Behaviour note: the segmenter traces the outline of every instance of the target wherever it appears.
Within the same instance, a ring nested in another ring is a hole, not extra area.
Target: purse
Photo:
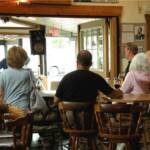
[[[32,87],[32,89],[30,93],[30,108],[32,111],[33,112],[42,112],[43,114],[47,114],[49,110],[49,108],[46,103],[44,99],[41,94],[36,87],[33,77],[31,70],[29,70],[30,82],[30,83]]]

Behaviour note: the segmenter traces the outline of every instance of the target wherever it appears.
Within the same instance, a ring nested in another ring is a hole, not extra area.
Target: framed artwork
[[[134,37],[135,41],[140,40],[144,40],[145,36],[145,34],[144,25],[138,25],[134,27]]]
[[[145,42],[146,37],[145,28],[145,24],[143,23],[123,23],[121,27],[121,47],[120,51],[121,63],[120,61],[121,65],[121,72],[124,72],[125,68],[125,67],[127,64],[127,60],[125,55],[124,50],[126,43],[128,43],[129,42],[134,44],[137,45],[138,49],[138,52],[145,52],[146,50],[146,40]]]

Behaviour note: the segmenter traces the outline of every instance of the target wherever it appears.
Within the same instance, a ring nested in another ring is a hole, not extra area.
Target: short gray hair
[[[134,54],[135,56],[138,52],[138,49],[137,45],[134,44],[130,42],[126,43],[125,47],[129,49],[128,50]]]
[[[139,54],[135,55],[131,62],[130,69],[129,67],[130,72],[132,70],[139,71],[150,72],[150,67],[148,61],[148,59],[145,53],[137,53]]]

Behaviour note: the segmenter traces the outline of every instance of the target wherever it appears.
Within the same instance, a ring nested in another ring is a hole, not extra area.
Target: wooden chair
[[[142,116],[144,111],[144,108],[141,106],[137,105],[137,106],[126,104],[96,104],[95,107],[95,111],[96,121],[98,126],[100,141],[102,143],[106,142],[108,143],[108,147],[106,147],[110,150],[112,150],[117,143],[124,143],[127,145],[125,145],[128,150],[132,150],[133,143],[134,145],[133,141],[137,140],[141,135]]]
[[[97,149],[96,148],[96,141],[95,143],[96,132],[94,118],[94,112],[93,108],[94,108],[93,104],[89,103],[71,102],[60,102],[58,106],[59,107],[60,115],[63,121],[63,126],[64,132],[69,134],[70,142],[70,143],[72,150],[76,150],[80,147],[81,148],[82,143],[84,147],[86,149],[87,149],[86,145],[87,146],[93,150]]]
[[[31,138],[32,130],[32,122],[31,124],[32,119],[32,115],[30,114],[27,115],[27,116],[15,119],[16,120],[9,120],[7,121],[5,127],[8,129],[4,131],[6,132],[0,132],[0,149],[5,148],[5,149],[18,150],[25,150],[29,149],[30,142]]]

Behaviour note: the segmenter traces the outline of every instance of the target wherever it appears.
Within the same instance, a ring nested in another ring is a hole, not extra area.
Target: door
[[[118,44],[117,37],[117,23],[115,18],[104,18],[102,19],[96,20],[94,21],[81,24],[78,25],[78,49],[81,50],[88,50],[92,53],[93,59],[93,64],[91,68],[91,70],[101,75],[105,78],[107,77],[108,78],[113,79],[116,75],[117,77],[119,65],[117,65],[118,63],[117,42]]]

